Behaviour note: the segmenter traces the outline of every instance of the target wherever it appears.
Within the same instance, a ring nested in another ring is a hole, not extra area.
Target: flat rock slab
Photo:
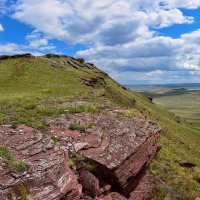
[[[122,162],[128,158],[150,137],[160,132],[161,130],[159,126],[155,123],[146,119],[142,116],[137,117],[118,119],[116,111],[105,111],[107,112],[96,115],[89,113],[81,113],[69,116],[68,118],[59,118],[56,120],[49,121],[51,131],[53,129],[56,134],[60,132],[65,132],[69,127],[70,123],[77,123],[81,125],[86,127],[90,125],[93,127],[86,129],[86,133],[82,134],[79,139],[71,138],[73,142],[88,142],[90,145],[87,150],[84,151],[84,155],[94,160],[112,170],[120,166]],[[98,151],[95,149],[98,148]]]
[[[118,117],[118,110],[112,109],[113,110],[108,110],[97,115],[89,113],[81,113],[67,116],[48,121],[49,125],[49,132],[53,132],[54,134],[62,132],[65,133],[69,127],[71,123],[81,124],[80,126],[86,127],[86,131],[82,133],[73,132],[78,136],[73,138],[73,134],[69,135],[68,140],[71,143],[69,147],[70,151],[76,150],[90,160],[95,162],[99,166],[95,176],[103,176],[113,186],[121,189],[121,193],[128,197],[133,190],[138,184],[149,164],[159,149],[159,147],[157,142],[161,131],[161,128],[155,123],[147,119],[141,115],[137,117]],[[61,140],[61,145],[65,146],[64,138],[62,135]]]

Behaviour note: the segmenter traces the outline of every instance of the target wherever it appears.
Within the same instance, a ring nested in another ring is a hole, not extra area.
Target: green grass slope
[[[150,194],[150,199],[180,199],[178,200],[194,199],[200,195],[200,184],[196,180],[197,176],[200,175],[200,149],[199,145],[200,137],[200,129],[192,127],[184,122],[179,122],[175,115],[153,104],[145,97],[140,94],[125,89],[95,67],[90,68],[84,67],[79,67],[78,61],[73,60],[75,67],[69,64],[70,58],[63,57],[57,58],[48,58],[44,56],[32,58],[10,58],[6,60],[0,60],[0,123],[12,123],[12,127],[16,127],[19,123],[23,123],[45,131],[46,126],[45,117],[54,117],[62,114],[66,114],[66,110],[69,112],[81,112],[88,111],[97,113],[102,105],[116,105],[128,108],[135,108],[150,118],[158,122],[163,127],[163,132],[160,141],[162,148],[154,161],[151,165],[149,171],[155,177],[153,181],[157,184],[157,188]],[[82,83],[81,78],[92,78],[99,76],[104,77],[104,84],[98,84],[93,87],[86,86]],[[181,159],[196,163],[197,167],[190,169],[180,167],[176,161]],[[70,107],[65,103],[71,101],[87,101],[89,105],[82,107]],[[102,89],[104,94],[102,99],[98,93],[102,93]],[[132,106],[135,99],[136,105]]]

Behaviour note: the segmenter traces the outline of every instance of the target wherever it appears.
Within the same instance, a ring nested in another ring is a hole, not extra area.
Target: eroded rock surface
[[[13,129],[9,126],[0,126],[0,145],[6,146],[15,157],[22,160],[28,164],[28,168],[21,172],[17,173],[13,171],[9,166],[4,163],[0,163],[0,199],[15,199],[15,196],[20,196],[23,191],[26,191],[27,194],[30,194],[29,198],[31,199],[31,196],[38,200],[48,200],[61,199],[67,192],[70,199],[79,199],[80,195],[82,192],[82,186],[78,182],[76,176],[67,165],[66,160],[68,155],[63,150],[48,146],[52,142],[51,138],[29,127],[22,125],[20,125],[17,129]],[[13,197],[9,197],[12,192]]]
[[[123,112],[120,110],[106,110],[100,114],[96,115],[88,113],[81,113],[69,116],[65,118],[57,118],[59,119],[49,121],[50,131],[53,134],[58,134],[61,139],[61,146],[65,146],[69,150],[78,152],[91,161],[97,168],[93,173],[98,177],[102,178],[106,181],[111,184],[113,188],[128,198],[131,192],[136,188],[140,180],[144,175],[147,168],[153,158],[159,149],[157,142],[161,130],[159,126],[153,122],[145,119],[142,115],[132,118],[128,117],[120,118],[118,116],[118,112]],[[72,133],[71,131],[67,130],[71,123],[76,123],[85,128],[85,132],[80,132],[76,131]],[[66,136],[70,144],[66,144]]]
[[[136,117],[128,117],[123,115],[127,110],[111,108],[106,108],[99,114],[86,113],[70,114],[64,115],[55,119],[47,118],[48,128],[45,134],[24,125],[20,125],[17,129],[12,129],[10,125],[0,125],[0,145],[8,148],[17,159],[27,163],[28,167],[22,171],[17,173],[6,163],[0,162],[0,199],[3,198],[9,199],[11,190],[15,196],[19,195],[21,190],[25,190],[30,197],[34,197],[37,200],[51,200],[65,198],[73,200],[79,199],[90,200],[94,199],[99,200],[124,200],[134,195],[133,191],[138,185],[145,174],[146,169],[158,150],[159,148],[157,141],[161,130],[159,126],[153,122],[140,115]],[[71,124],[75,124],[82,130],[70,130]],[[75,155],[76,161],[70,159]]]

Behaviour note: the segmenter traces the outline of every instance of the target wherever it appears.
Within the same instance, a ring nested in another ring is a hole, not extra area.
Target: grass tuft
[[[0,156],[2,159],[1,163],[2,162],[8,165],[13,171],[18,173],[22,172],[27,169],[28,165],[28,164],[23,161],[21,161],[14,157],[13,155],[6,147],[0,146]]]
[[[83,125],[82,127],[79,123],[72,123],[69,125],[69,129],[72,130],[77,130],[81,132],[85,132],[85,128],[86,129]]]

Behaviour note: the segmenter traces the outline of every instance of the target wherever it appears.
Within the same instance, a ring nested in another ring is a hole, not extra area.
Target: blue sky
[[[166,0],[162,1],[158,0],[151,1],[147,0],[58,0],[0,0],[0,54],[15,54],[19,53],[30,52],[35,55],[40,55],[48,53],[56,53],[85,58],[89,62],[93,62],[100,68],[108,73],[119,82],[125,84],[153,84],[191,82],[200,82],[200,0]]]

